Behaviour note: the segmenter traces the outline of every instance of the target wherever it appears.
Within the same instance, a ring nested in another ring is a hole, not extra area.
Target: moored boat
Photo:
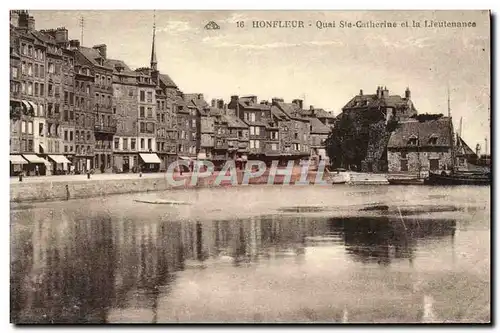
[[[424,183],[424,179],[420,178],[389,178],[387,179],[390,185],[423,185]]]
[[[460,172],[456,172],[451,174],[441,173],[443,174],[430,173],[428,178],[425,180],[425,184],[432,185],[491,185],[491,173],[474,173]]]

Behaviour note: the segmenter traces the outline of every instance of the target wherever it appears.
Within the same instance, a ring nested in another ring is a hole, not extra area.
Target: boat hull
[[[392,185],[424,185],[424,179],[388,179],[389,184]]]
[[[425,184],[430,185],[476,185],[487,186],[491,184],[491,180],[489,176],[485,175],[446,175],[430,174],[428,178],[425,180]]]

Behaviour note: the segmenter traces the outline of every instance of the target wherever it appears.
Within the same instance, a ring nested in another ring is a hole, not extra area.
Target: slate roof
[[[233,128],[248,128],[248,124],[247,126],[242,120],[235,116],[228,115],[224,115],[228,123],[228,127]]]
[[[313,134],[329,134],[332,128],[322,123],[319,119],[315,118],[309,118],[311,129],[310,133]]]
[[[104,66],[102,66],[98,63],[96,59],[101,58],[103,58],[102,57],[98,50],[93,48],[83,47],[83,46],[79,48],[80,53],[95,66],[105,67],[110,69],[114,69],[105,61],[103,62]]]
[[[115,72],[117,66],[120,67],[120,66],[124,68],[123,69],[120,73],[121,74],[125,74],[131,76],[137,76],[136,72],[132,70],[131,69],[125,62],[121,60],[111,59],[107,59],[105,62],[106,65],[113,68]]]
[[[288,120],[289,118],[289,116],[278,107],[274,105],[271,108],[271,114],[275,117],[279,119],[277,120]]]
[[[350,100],[342,109],[360,107],[368,107],[372,108],[383,107],[391,107],[395,108],[407,106],[409,101],[409,99],[402,97],[398,95],[392,95],[385,97],[378,98],[377,94],[371,94],[367,95],[363,94],[364,95],[357,95]],[[411,110],[416,112],[415,107],[411,103]]]
[[[397,129],[392,134],[389,140],[388,148],[399,148],[410,147],[409,142],[410,138],[419,138],[419,147],[439,146],[443,146],[447,147],[451,146],[451,134],[452,125],[451,118],[447,117],[443,117],[438,119],[421,122],[414,120],[400,123]],[[435,137],[437,139],[437,143],[433,145],[430,142],[431,137]]]
[[[173,80],[171,79],[169,75],[165,74],[159,74],[160,81],[165,85],[168,87],[172,87],[177,88],[177,86]]]
[[[332,113],[321,108],[317,108],[319,109],[314,109],[314,116],[312,110],[308,109],[309,110],[301,110],[301,115],[307,117],[326,118],[335,118],[335,117]]]

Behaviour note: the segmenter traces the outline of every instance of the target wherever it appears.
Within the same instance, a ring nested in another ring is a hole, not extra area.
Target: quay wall
[[[185,180],[184,184],[179,186],[175,186],[167,181],[166,177],[158,178],[145,178],[147,177],[128,179],[88,179],[65,181],[52,181],[47,177],[47,181],[33,182],[26,181],[10,184],[10,202],[28,202],[65,200],[96,197],[119,194],[124,194],[181,189],[227,186],[233,186],[232,182],[228,180],[222,181],[219,185],[215,182],[217,174],[204,178],[199,178],[193,186],[191,183],[191,175],[182,177],[176,176],[174,180]],[[269,177],[265,174],[259,177],[249,179],[249,184],[254,185],[266,185]],[[284,176],[276,175],[273,185],[283,185]],[[310,183],[314,183],[316,176],[316,172],[310,172],[307,177]],[[242,186],[243,173],[238,172],[238,186]],[[299,179],[300,175],[294,174],[290,183],[293,184]]]

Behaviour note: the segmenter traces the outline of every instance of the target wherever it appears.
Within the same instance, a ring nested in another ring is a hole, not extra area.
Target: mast
[[[451,150],[452,168],[452,172],[456,171],[455,170],[455,163],[456,165],[455,157],[454,138],[453,123],[451,115],[451,111],[450,92],[449,85],[448,83],[447,92],[447,96],[448,116],[450,120],[450,135],[451,143],[450,141],[451,146]]]

